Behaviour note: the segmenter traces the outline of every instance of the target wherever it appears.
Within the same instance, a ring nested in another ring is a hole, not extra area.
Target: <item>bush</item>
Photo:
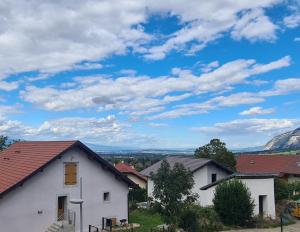
[[[202,231],[211,232],[215,231],[219,231],[223,229],[223,226],[217,214],[212,207],[201,207],[197,205],[195,205],[190,207],[184,211],[181,217],[179,226],[184,229],[184,230],[189,232]]]
[[[129,192],[129,201],[134,202],[143,202],[147,201],[147,190],[142,188],[137,188],[139,189],[131,189]]]
[[[279,178],[275,178],[274,182],[274,186],[275,198],[276,203],[282,200],[287,199],[288,199],[289,195],[289,190],[288,183],[284,180]]]
[[[249,224],[251,220],[253,215],[254,203],[251,197],[250,191],[248,189],[241,181],[237,180],[231,180],[220,184],[216,187],[213,201],[215,210],[219,216],[221,220],[225,225],[244,226]]]

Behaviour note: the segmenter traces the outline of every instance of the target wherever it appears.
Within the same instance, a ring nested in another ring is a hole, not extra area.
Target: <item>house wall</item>
[[[194,181],[195,183],[193,189],[193,193],[197,193],[199,196],[198,200],[200,204],[206,204],[206,192],[201,191],[200,188],[211,183],[211,176],[212,172],[217,174],[217,180],[221,179],[229,175],[226,172],[221,169],[220,169],[213,165],[207,165],[194,172],[193,175]],[[148,197],[153,197],[153,193],[154,187],[153,181],[149,178],[148,177],[147,188]]]
[[[80,195],[79,183],[75,186],[64,186],[64,162],[74,162],[78,163],[78,177],[82,177],[83,181],[83,215],[84,231],[88,231],[88,225],[101,226],[102,217],[117,217],[117,219],[127,219],[128,209],[128,204],[127,200],[128,192],[128,186],[119,180],[110,172],[102,168],[100,164],[95,161],[89,160],[86,154],[82,150],[76,149],[72,149],[61,158],[55,161],[43,170],[44,171],[37,174],[24,183],[22,187],[19,187],[6,195],[0,200],[0,232],[7,232],[11,231],[18,232],[30,231],[31,232],[41,232],[46,230],[51,224],[57,220],[57,200],[58,196],[67,196],[68,199],[67,208],[76,212],[76,231],[79,231],[79,206],[70,204],[69,200],[73,198],[79,199]],[[103,192],[110,192],[110,202],[103,202]],[[39,210],[43,214],[38,214]]]
[[[264,205],[265,211],[265,216],[269,216],[273,218],[276,216],[275,209],[274,185],[274,179],[272,178],[268,178],[264,179],[241,179],[241,180],[248,188],[251,193],[251,196],[254,201],[255,206],[254,210],[254,214],[257,215],[259,214],[259,196],[262,195],[266,196],[266,200]],[[206,200],[205,202],[202,202],[202,205],[205,206],[213,205],[213,202],[214,194],[216,186],[214,186],[206,190],[201,191]]]
[[[144,188],[145,190],[147,183],[146,185],[146,181],[142,180],[134,175],[130,174],[127,174],[127,177],[135,183],[139,185],[140,188]]]

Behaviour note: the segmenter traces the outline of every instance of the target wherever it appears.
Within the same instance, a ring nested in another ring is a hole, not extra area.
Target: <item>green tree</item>
[[[226,144],[218,139],[211,139],[210,143],[196,149],[194,155],[198,158],[206,158],[214,160],[228,168],[235,171],[236,161],[233,153],[229,151],[226,147]]]
[[[9,140],[7,136],[0,136],[0,151],[4,150],[5,149],[11,145],[11,141],[10,143]]]
[[[185,169],[183,165],[176,163],[172,169],[169,164],[165,159],[161,165],[157,173],[151,175],[154,185],[153,195],[156,207],[166,223],[174,226],[178,225],[182,211],[192,203],[195,202],[198,196],[192,193],[192,189],[194,184],[193,174],[189,170]]]
[[[248,189],[241,181],[237,180],[231,180],[220,184],[216,187],[213,202],[215,210],[219,216],[222,222],[226,225],[231,225],[244,226],[248,224],[252,218],[253,214],[254,205],[254,201],[252,200],[250,191]]]

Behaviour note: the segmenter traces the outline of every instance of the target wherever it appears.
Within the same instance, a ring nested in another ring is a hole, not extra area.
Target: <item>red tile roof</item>
[[[124,163],[119,163],[115,165],[116,169],[125,174],[132,174],[145,181],[147,181],[147,178],[138,172],[133,168],[129,165]]]
[[[0,152],[0,195],[8,191],[12,188],[21,183],[44,167],[53,160],[64,154],[68,150],[76,145],[82,148],[94,156],[94,159],[107,167],[111,171],[118,175],[124,181],[130,184],[134,183],[126,178],[111,165],[96,154],[79,141],[39,141],[33,142],[18,142],[12,145],[8,148]]]
[[[300,155],[240,155],[237,159],[237,171],[241,173],[247,173],[251,174],[256,173],[261,173],[268,174],[266,173],[281,174],[295,174],[300,175]]]

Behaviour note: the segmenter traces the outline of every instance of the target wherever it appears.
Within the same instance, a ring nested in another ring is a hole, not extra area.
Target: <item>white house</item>
[[[275,209],[274,186],[274,175],[261,174],[257,175],[251,174],[238,174],[233,172],[215,161],[207,159],[200,159],[185,157],[167,157],[165,160],[173,167],[177,163],[181,163],[185,168],[190,170],[193,174],[195,184],[192,192],[199,194],[199,203],[203,206],[208,206],[213,204],[214,193],[216,185],[224,181],[234,178],[240,179],[247,186],[250,191],[255,204],[254,214],[261,214],[265,216],[275,217]],[[151,197],[154,189],[153,182],[150,177],[152,173],[156,173],[161,165],[162,161],[159,161],[141,172],[142,175],[148,176],[148,180],[147,187],[148,197]]]
[[[56,231],[53,223],[62,222],[60,225],[64,224],[65,228],[71,228],[75,225],[75,231],[79,231],[79,206],[70,203],[70,200],[80,198],[80,178],[82,178],[83,210],[83,230],[88,232],[88,225],[102,227],[102,217],[111,218],[118,223],[120,219],[128,219],[128,188],[137,186],[107,162],[79,141],[57,141],[55,142],[19,142],[14,144],[0,153],[0,232],[7,232],[11,231],[18,232],[30,231],[31,232],[40,232],[47,231],[51,225],[52,231]]]

